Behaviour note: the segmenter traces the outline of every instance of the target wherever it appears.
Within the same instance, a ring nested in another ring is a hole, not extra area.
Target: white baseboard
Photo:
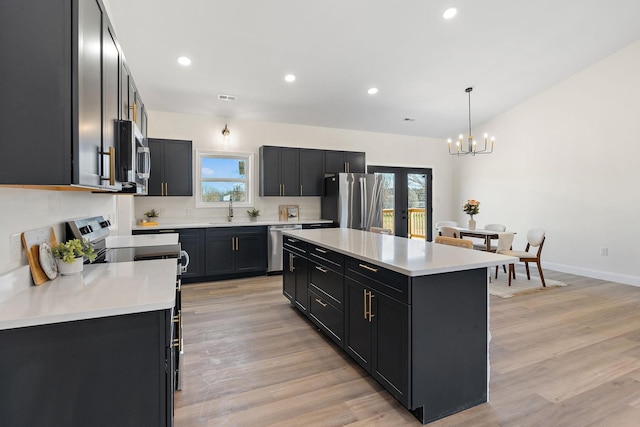
[[[638,287],[640,287],[640,277],[620,274],[604,271],[584,268],[561,264],[543,262],[542,264],[543,268],[561,272],[573,274],[588,277],[620,283]]]

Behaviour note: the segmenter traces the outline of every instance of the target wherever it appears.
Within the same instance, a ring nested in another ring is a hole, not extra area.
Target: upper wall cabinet
[[[192,149],[192,141],[148,138],[151,160],[151,170],[148,182],[148,196],[193,196]]]
[[[324,158],[324,150],[291,148],[287,147],[261,146],[260,151],[260,196],[323,196]]]
[[[325,153],[325,172],[329,174],[346,172],[355,173],[365,173],[366,163],[366,157],[364,152],[334,151],[327,150]]]
[[[119,190],[121,185],[115,180],[116,139],[115,120],[121,117],[121,82],[122,52],[101,0],[31,0],[26,8],[23,2],[3,3],[0,19],[0,50],[3,54],[3,77],[0,82],[3,103],[0,109],[0,127],[3,133],[3,154],[0,158],[0,184],[13,185],[65,187],[76,186],[104,190]]]

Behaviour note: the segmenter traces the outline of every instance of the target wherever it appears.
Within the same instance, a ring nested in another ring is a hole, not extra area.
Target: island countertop
[[[85,265],[82,274],[75,276],[60,276],[39,286],[10,283],[7,285],[20,288],[5,299],[0,301],[0,330],[119,315],[150,311],[169,309],[175,305],[176,269],[176,259],[164,259],[139,262],[128,262]]]
[[[495,266],[517,262],[517,258],[476,250],[462,248],[418,240],[346,228],[323,228],[306,230],[284,230],[283,234],[325,247],[335,251],[412,277]]]

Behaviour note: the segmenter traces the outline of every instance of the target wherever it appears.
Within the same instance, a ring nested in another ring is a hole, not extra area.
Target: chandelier
[[[473,88],[469,87],[464,90],[468,94],[469,104],[469,132],[465,144],[464,137],[461,133],[455,143],[455,147],[452,152],[452,141],[450,138],[447,140],[449,152],[450,155],[455,155],[459,156],[464,155],[488,154],[492,153],[495,139],[496,138],[492,136],[489,141],[489,135],[486,132],[483,136],[484,142],[483,148],[479,149],[477,142],[473,138],[471,132],[471,106],[470,95]],[[489,148],[489,143],[490,141],[490,148]]]

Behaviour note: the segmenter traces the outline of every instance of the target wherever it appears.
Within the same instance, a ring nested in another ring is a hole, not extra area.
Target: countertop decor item
[[[52,280],[56,278],[58,274],[58,267],[52,253],[51,246],[46,242],[40,243],[39,252],[39,259],[40,265],[42,269],[49,279]]]
[[[159,217],[159,212],[158,212],[154,209],[152,209],[144,213],[144,216],[148,219],[155,218]]]
[[[35,285],[40,285],[48,281],[49,277],[42,268],[40,258],[40,247],[43,243],[47,243],[51,247],[55,246],[57,242],[53,228],[49,227],[23,232],[21,236],[22,243],[25,250],[31,273],[33,281]]]
[[[260,211],[254,208],[250,209],[252,210],[247,210],[247,213],[252,221],[256,221],[258,216],[260,215]]]
[[[61,275],[72,275],[80,273],[83,268],[83,258],[87,258],[91,262],[95,261],[96,255],[94,249],[91,243],[86,240],[72,239],[66,242],[58,244],[52,248],[52,253],[57,263],[59,271]]]

